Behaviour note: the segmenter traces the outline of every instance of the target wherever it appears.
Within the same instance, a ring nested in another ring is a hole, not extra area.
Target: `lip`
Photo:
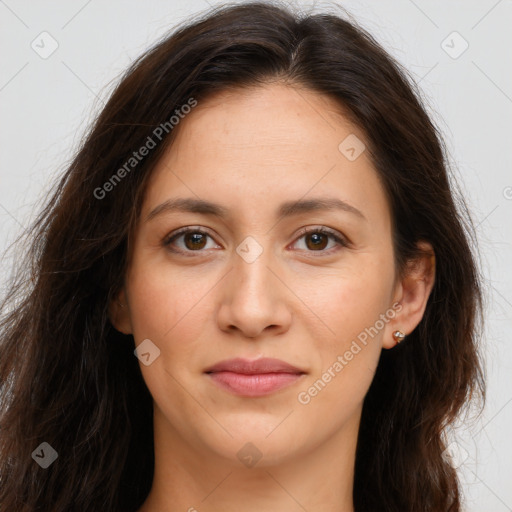
[[[236,395],[250,397],[264,396],[275,392],[291,385],[298,381],[306,372],[284,361],[270,358],[262,358],[255,360],[250,360],[239,358],[221,361],[204,371],[216,385]]]

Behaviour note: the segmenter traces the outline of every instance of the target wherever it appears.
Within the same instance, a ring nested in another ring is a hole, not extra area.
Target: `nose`
[[[218,311],[218,325],[223,331],[230,332],[236,331],[248,338],[258,338],[264,333],[277,335],[286,332],[290,326],[292,315],[289,302],[290,293],[277,276],[278,272],[269,266],[270,260],[265,251],[254,261],[249,263],[237,254],[233,255],[233,267],[226,277],[223,289],[220,307]]]

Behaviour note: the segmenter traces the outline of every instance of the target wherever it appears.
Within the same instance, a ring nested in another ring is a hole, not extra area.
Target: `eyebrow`
[[[279,207],[276,213],[276,217],[290,217],[296,215],[318,211],[331,211],[335,210],[348,212],[353,214],[364,220],[367,220],[363,213],[353,206],[346,202],[336,198],[312,198],[314,199],[290,201],[282,203]],[[169,199],[157,206],[147,215],[146,222],[164,213],[179,212],[185,212],[216,216],[220,218],[225,218],[229,215],[229,210],[218,204],[200,199],[192,198],[176,198]]]

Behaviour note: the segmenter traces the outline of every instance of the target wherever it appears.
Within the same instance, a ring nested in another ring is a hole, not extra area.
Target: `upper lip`
[[[223,371],[250,375],[254,374],[277,373],[286,373],[301,374],[306,372],[282,360],[271,358],[262,358],[254,360],[250,360],[241,358],[233,358],[235,359],[223,360],[204,371],[208,373],[222,372]]]

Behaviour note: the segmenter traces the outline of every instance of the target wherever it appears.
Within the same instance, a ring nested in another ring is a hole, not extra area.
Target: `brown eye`
[[[315,232],[306,235],[305,240],[306,238],[306,245],[308,249],[315,250],[324,250],[328,243],[328,236],[323,233]]]
[[[316,252],[319,256],[332,254],[343,247],[348,247],[349,244],[343,235],[338,232],[326,227],[318,227],[316,228],[305,228],[301,230],[299,238],[294,243],[298,245],[298,249],[311,253]]]
[[[197,228],[183,228],[167,237],[163,242],[163,246],[173,252],[185,254],[207,252],[208,249],[215,248],[219,248],[219,246],[215,244],[211,235],[205,231]]]
[[[206,244],[206,235],[202,233],[188,233],[184,235],[184,243],[187,248],[191,250],[203,249]]]

